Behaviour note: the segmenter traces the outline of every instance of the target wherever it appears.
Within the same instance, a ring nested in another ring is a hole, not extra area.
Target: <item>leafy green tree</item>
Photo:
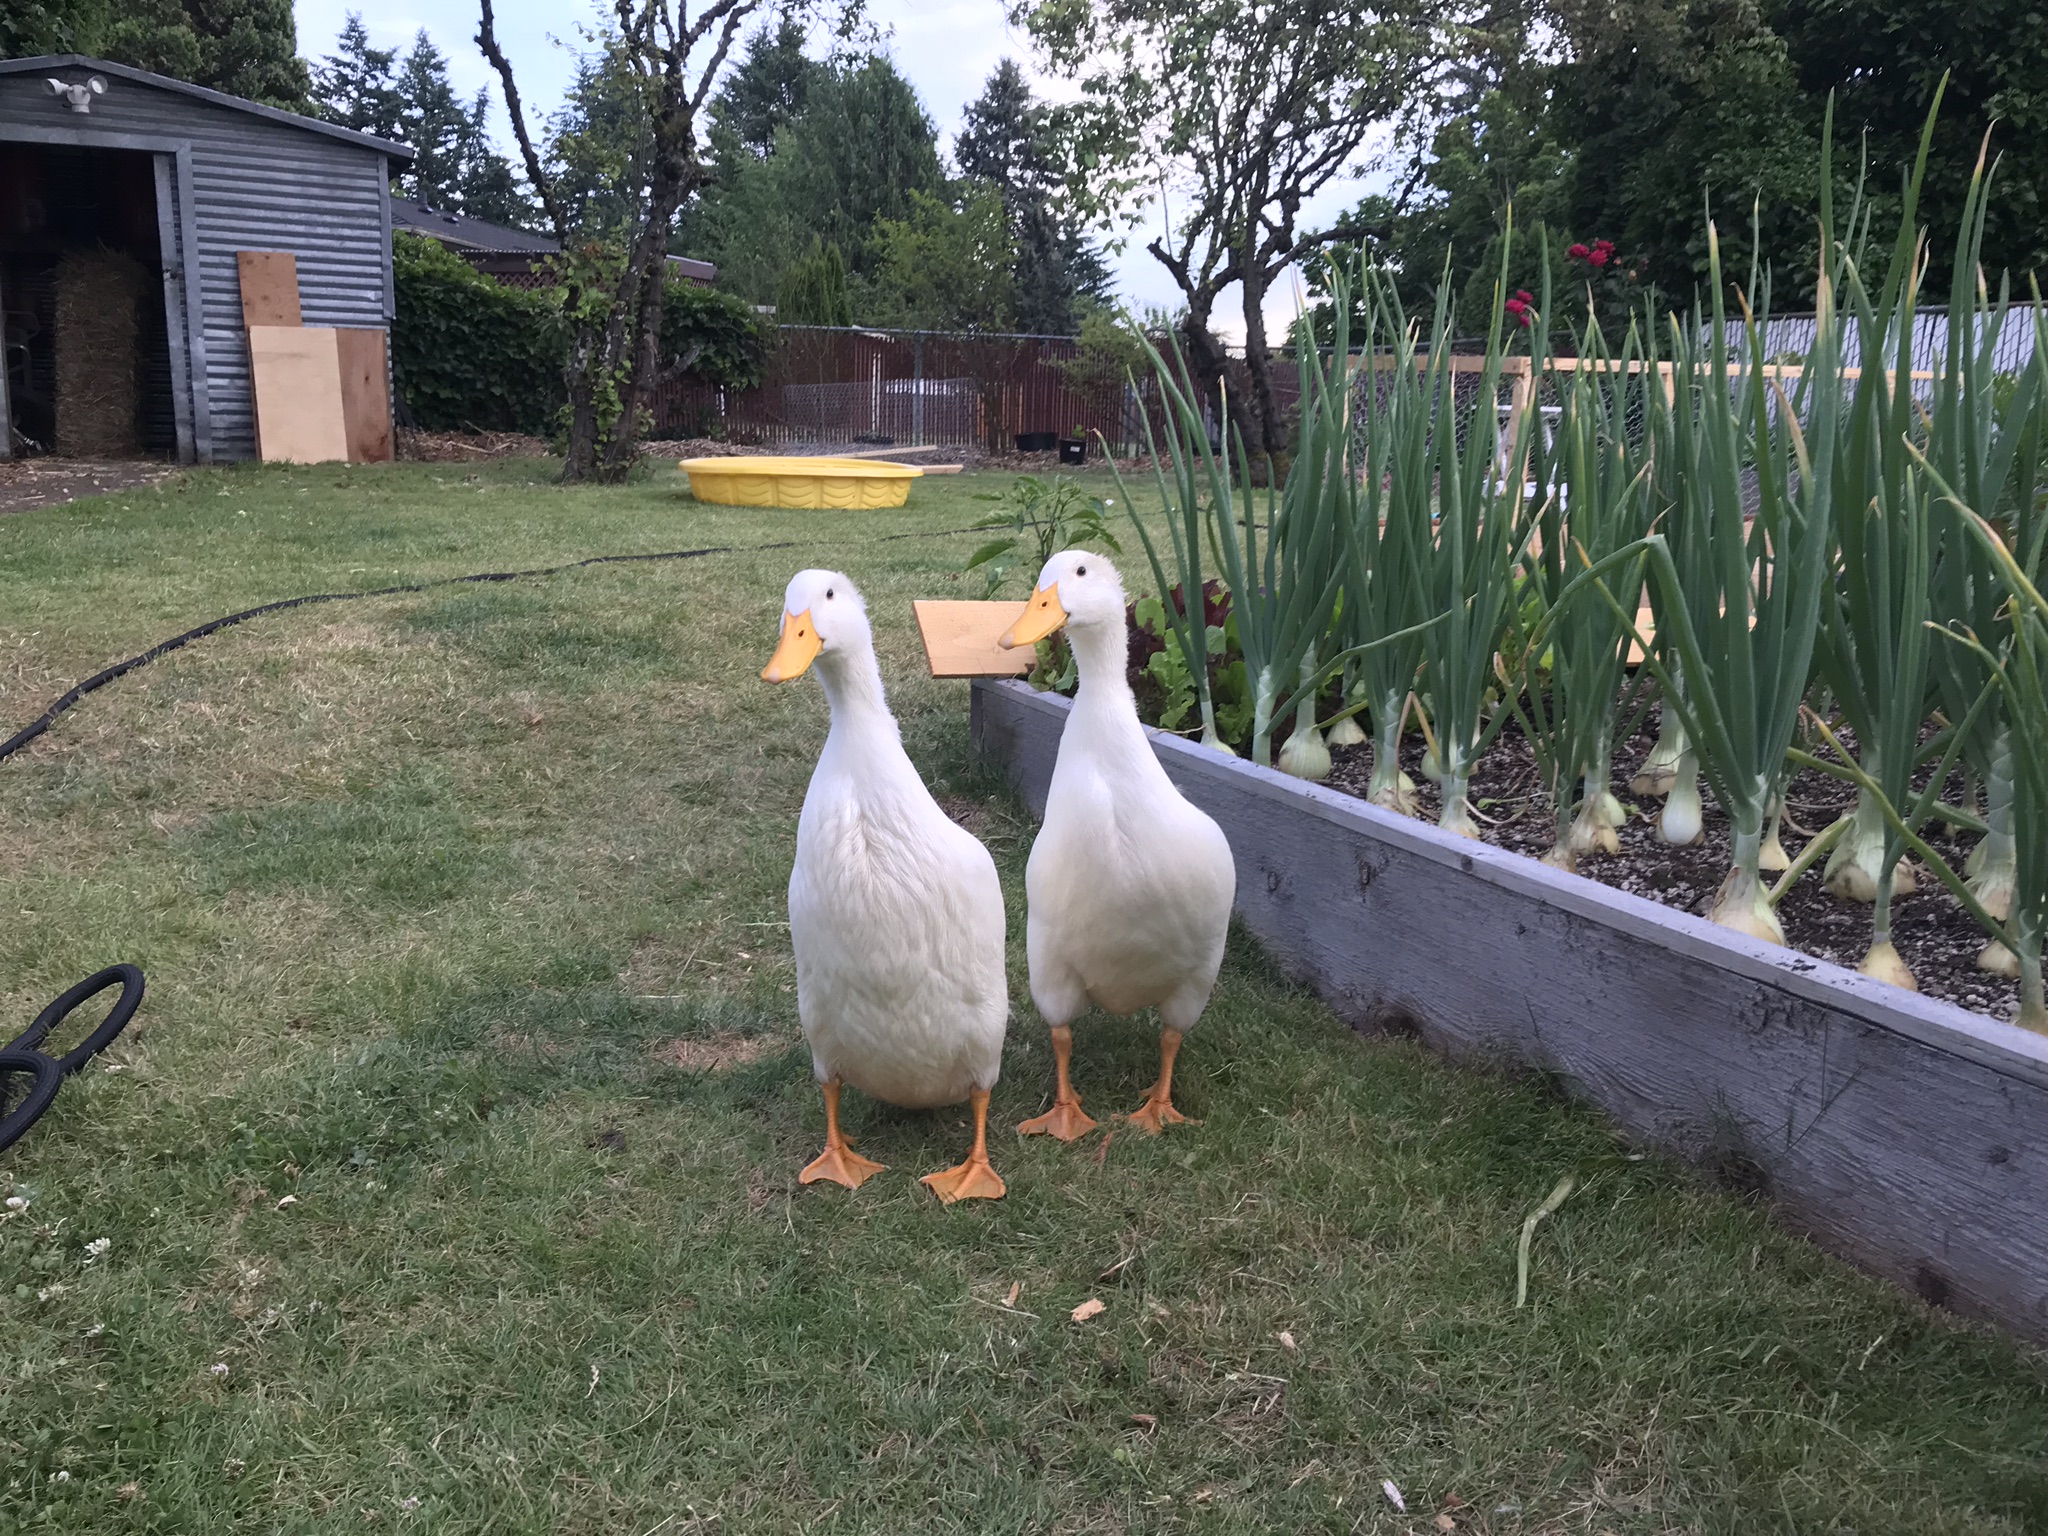
[[[804,53],[805,30],[787,10],[772,25],[764,25],[749,37],[745,54],[720,87],[711,106],[714,128],[730,135],[733,145],[762,160],[773,152],[776,133],[803,112],[812,85],[824,72],[824,67]]]
[[[966,181],[958,203],[922,190],[915,191],[907,218],[878,220],[869,243],[875,256],[857,308],[863,324],[931,330],[1002,332],[1016,328],[1012,282],[1015,252],[1001,194],[986,182]]]
[[[616,0],[616,29],[607,40],[604,62],[619,102],[645,124],[616,162],[623,178],[610,192],[626,215],[608,227],[590,228],[558,157],[551,168],[532,132],[512,67],[496,36],[493,0],[480,0],[479,47],[497,71],[527,177],[561,245],[562,311],[568,342],[564,373],[567,425],[564,478],[621,480],[633,466],[648,395],[661,382],[668,257],[682,207],[712,174],[703,154],[702,132],[709,97],[746,26],[761,16],[766,0],[723,0],[704,8],[680,0]],[[792,9],[830,14],[845,28],[858,14],[857,0],[808,0]]]
[[[797,325],[850,326],[853,322],[844,258],[837,244],[814,240],[810,253],[790,266],[783,275],[777,302],[777,319],[783,323]]]
[[[1895,200],[1937,88],[1947,79],[1919,208],[1933,230],[1951,233],[1958,225],[1970,178],[1986,131],[1999,161],[1986,220],[1982,259],[1991,271],[2010,270],[2023,294],[2026,273],[2048,268],[2048,155],[2042,148],[2048,125],[2048,16],[2034,0],[1985,0],[1961,5],[1951,0],[1762,0],[1764,17],[1785,44],[1803,118],[1814,131],[1829,91],[1836,93],[1836,143],[1853,145],[1864,134],[1873,187]],[[1930,246],[1932,291],[1941,291],[1951,251],[1945,237]]]
[[[1413,0],[1369,6],[1344,0],[1011,0],[1010,18],[1027,28],[1053,69],[1079,86],[1080,100],[1062,111],[1066,193],[1078,208],[1096,217],[1135,219],[1157,198],[1170,227],[1145,247],[1173,278],[1187,305],[1180,334],[1191,366],[1204,381],[1220,381],[1227,360],[1211,329],[1216,305],[1233,283],[1240,288],[1249,388],[1228,393],[1232,421],[1254,453],[1281,453],[1290,427],[1276,400],[1264,319],[1265,297],[1285,270],[1340,232],[1303,227],[1300,211],[1318,192],[1364,165],[1372,140],[1447,88],[1459,17],[1453,7]]]
[[[981,96],[967,106],[953,156],[962,175],[987,182],[999,192],[1014,254],[1010,278],[1013,323],[1023,331],[1047,334],[1073,334],[1085,303],[1108,296],[1109,269],[1077,220],[1061,211],[1060,180],[1051,114],[1035,100],[1019,66],[1006,57],[991,74]]]
[[[0,56],[21,57],[54,52],[78,52],[141,68],[291,111],[308,111],[310,78],[305,62],[299,58],[291,0],[26,0],[0,4]]]
[[[485,125],[490,96],[483,90],[466,106],[455,96],[445,58],[422,29],[401,64],[396,50],[373,48],[359,13],[348,13],[335,50],[313,70],[313,94],[319,114],[330,122],[408,144],[417,151],[415,161],[396,175],[394,186],[400,194],[432,207],[515,226],[523,225],[533,214],[507,161],[490,144]]]
[[[799,226],[843,247],[852,271],[866,275],[876,260],[870,237],[879,220],[901,220],[911,215],[915,194],[943,191],[935,130],[913,88],[886,56],[872,55],[828,70],[810,86],[804,110],[781,132],[770,164]]]
[[[333,124],[391,140],[399,140],[404,104],[393,80],[398,51],[373,47],[360,12],[348,12],[334,51],[312,67],[312,93],[319,115]]]

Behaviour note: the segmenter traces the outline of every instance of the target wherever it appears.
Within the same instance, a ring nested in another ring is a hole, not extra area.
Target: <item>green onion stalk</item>
[[[1213,538],[1254,697],[1252,760],[1271,767],[1274,723],[1294,708],[1300,730],[1304,694],[1310,701],[1306,722],[1313,731],[1313,691],[1350,656],[1318,657],[1336,607],[1345,571],[1337,517],[1342,504],[1348,407],[1343,386],[1349,363],[1342,351],[1326,366],[1303,317],[1300,341],[1301,413],[1299,448],[1278,495],[1268,486],[1263,525],[1242,441],[1234,474],[1229,433],[1220,447],[1211,446],[1193,385],[1176,346],[1174,367],[1147,341],[1162,397],[1164,425],[1176,478],[1170,488],[1161,476],[1161,493],[1168,497],[1168,526],[1190,611],[1171,627],[1195,678],[1207,677],[1206,631],[1201,629],[1198,554],[1204,531]],[[1162,585],[1165,577],[1151,540],[1139,524],[1142,538]],[[1207,741],[1213,714],[1205,687],[1202,696]]]
[[[2039,528],[2031,545],[2013,546],[1994,524],[1977,515],[1930,464],[1927,475],[1987,556],[2009,601],[2010,632],[1997,652],[1956,623],[1940,631],[1943,638],[1976,655],[1992,681],[1970,716],[1982,713],[1982,700],[1998,694],[2013,745],[2014,880],[2008,911],[2002,918],[1986,910],[1965,880],[1913,830],[1911,814],[1903,813],[1843,755],[1860,787],[1871,792],[1899,837],[2010,954],[2020,983],[2018,1025],[2048,1034],[2048,1000],[2043,987],[2043,938],[2048,932],[2048,604],[2031,573],[2040,570],[2041,553]],[[1977,720],[1965,718],[1915,811],[1934,798],[1962,740]]]
[[[1430,416],[1419,378],[1416,335],[1385,275],[1363,266],[1358,279],[1366,300],[1362,356],[1353,387],[1358,399],[1353,468],[1348,478],[1348,570],[1339,619],[1346,647],[1355,648],[1413,628],[1426,620],[1425,563],[1433,540],[1431,484],[1428,463]],[[1362,705],[1372,716],[1374,749],[1367,797],[1375,805],[1411,817],[1421,811],[1415,785],[1401,769],[1399,754],[1404,721],[1423,657],[1423,641],[1419,635],[1361,654],[1355,662],[1356,699],[1347,694],[1347,709]]]
[[[1699,460],[1697,350],[1686,352],[1687,371],[1681,372],[1677,356],[1672,361],[1668,396],[1658,371],[1657,335],[1660,328],[1653,310],[1646,309],[1644,329],[1646,376],[1644,438],[1649,448],[1651,514],[1666,532],[1682,599],[1690,611],[1705,612],[1718,602],[1719,572],[1702,522],[1673,516],[1688,490],[1705,471]],[[1672,635],[1660,621],[1644,649],[1662,694],[1659,733],[1652,751],[1629,785],[1633,794],[1665,798],[1655,827],[1660,840],[1677,847],[1696,843],[1703,835],[1703,802],[1699,788],[1699,759],[1687,732],[1684,704],[1685,670]],[[1649,591],[1654,614],[1660,602],[1657,590]]]
[[[1918,984],[1891,941],[1891,903],[1916,887],[1902,839],[1883,809],[1908,803],[1921,760],[1920,733],[1927,716],[1931,681],[1928,632],[1932,554],[1928,485],[1909,452],[1915,409],[1912,387],[1913,331],[1926,242],[1915,217],[1935,120],[1931,110],[1904,194],[1898,231],[1885,280],[1873,296],[1851,252],[1836,244],[1823,251],[1858,337],[1861,367],[1855,380],[1844,379],[1833,487],[1836,580],[1824,603],[1816,653],[1819,674],[1855,737],[1862,787],[1848,827],[1829,858],[1823,881],[1831,895],[1873,904],[1873,938],[1860,968],[1866,974],[1915,991]],[[1831,380],[1802,378],[1801,394],[1829,390]],[[1973,306],[1956,320],[1974,324]]]
[[[1937,555],[1932,575],[1934,609],[1951,625],[1979,638],[1993,654],[2004,648],[2011,621],[2006,585],[1961,508],[1980,509],[2022,555],[2037,547],[2042,522],[2036,497],[2048,404],[2048,320],[2034,307],[2035,347],[2030,365],[2016,377],[1999,375],[1995,358],[2009,318],[2009,286],[2002,281],[1996,303],[1991,302],[1981,273],[1980,254],[1989,180],[1981,150],[1959,234],[1949,306],[1948,343],[1943,371],[1934,382],[1926,429],[1928,457],[1957,499],[1937,498],[1932,509]],[[1984,790],[1984,836],[1972,851],[1967,868],[1971,893],[1989,914],[2002,920],[2010,913],[2017,875],[2014,744],[2002,690],[1997,691],[1963,744],[1963,759]],[[1960,720],[1994,677],[1985,656],[1967,645],[1936,646],[1931,660],[1939,698],[1950,719]],[[1993,938],[1977,957],[1983,968],[2012,975],[2017,963],[2012,950]]]
[[[1170,573],[1111,456],[1105,453],[1119,489],[1119,495],[1143,545],[1165,613],[1164,621],[1194,684],[1202,725],[1201,744],[1226,755],[1236,755],[1218,732],[1210,675],[1202,551],[1206,514],[1202,489],[1209,463],[1191,451],[1193,441],[1207,445],[1188,372],[1176,340],[1173,344],[1173,366],[1146,340],[1167,417],[1167,454],[1162,456],[1149,412],[1141,412],[1173,561]],[[1197,426],[1192,438],[1181,427],[1182,412],[1191,413]],[[1176,581],[1183,598],[1177,606],[1170,598]],[[1172,480],[1170,485],[1161,463],[1171,464]]]
[[[1542,614],[1521,641],[1522,679],[1506,689],[1549,789],[1557,820],[1555,841],[1542,862],[1570,871],[1587,855],[1620,853],[1619,830],[1627,816],[1611,787],[1611,760],[1635,627],[1618,609],[1599,602],[1576,579],[1640,544],[1648,469],[1631,467],[1626,428],[1627,393],[1637,334],[1632,326],[1619,359],[1610,359],[1596,321],[1590,321],[1579,353],[1590,365],[1577,370],[1566,393],[1542,482],[1549,487],[1537,516],[1536,534],[1523,555],[1525,589],[1537,596]],[[1642,561],[1635,559],[1621,585],[1640,587]]]
[[[1458,836],[1478,837],[1468,798],[1468,785],[1481,753],[1513,714],[1504,708],[1485,718],[1499,648],[1514,620],[1518,595],[1514,568],[1533,521],[1524,509],[1524,455],[1536,429],[1533,402],[1504,431],[1496,408],[1505,352],[1503,321],[1509,227],[1494,295],[1485,358],[1479,378],[1479,407],[1460,439],[1451,346],[1456,327],[1448,277],[1439,288],[1430,349],[1422,370],[1421,391],[1431,416],[1425,484],[1435,483],[1438,511],[1436,536],[1423,553],[1426,607],[1441,618],[1427,633],[1424,654],[1436,725],[1436,771],[1440,789],[1439,827]],[[1540,309],[1532,327],[1532,366],[1540,374],[1547,316]]]
[[[1685,728],[1689,747],[1730,821],[1733,860],[1709,915],[1715,922],[1763,941],[1784,943],[1784,933],[1759,876],[1766,821],[1787,775],[1787,751],[1797,728],[1830,575],[1833,463],[1838,441],[1840,345],[1833,287],[1831,186],[1822,178],[1823,261],[1817,275],[1815,340],[1801,414],[1765,374],[1764,328],[1745,301],[1742,323],[1748,365],[1731,365],[1718,231],[1707,226],[1713,319],[1703,359],[1697,310],[1690,328],[1671,318],[1676,407],[1668,413],[1667,429],[1693,473],[1676,478],[1668,533],[1649,537],[1651,595],[1660,644],[1645,658]],[[1744,469],[1756,474],[1758,505],[1753,527],[1745,536]],[[1682,691],[1658,651],[1674,656]]]

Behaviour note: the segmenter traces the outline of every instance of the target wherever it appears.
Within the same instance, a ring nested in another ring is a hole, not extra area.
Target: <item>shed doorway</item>
[[[11,142],[0,157],[0,351],[4,351],[7,447],[15,457],[48,454],[91,459],[182,458],[162,245],[156,157],[148,151]]]

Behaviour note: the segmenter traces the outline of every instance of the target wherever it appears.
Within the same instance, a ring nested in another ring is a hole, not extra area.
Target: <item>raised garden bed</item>
[[[2048,1343],[2048,1039],[1808,956],[1746,940],[1687,913],[1383,811],[1355,798],[1154,731],[1155,750],[1172,779],[1223,826],[1238,859],[1238,913],[1281,965],[1356,1026],[1412,1032],[1446,1054],[1553,1073],[1635,1136],[1773,1201],[1787,1220],[1832,1251],[1937,1303]],[[1010,681],[973,684],[973,737],[1035,812],[1042,808],[1069,702]]]

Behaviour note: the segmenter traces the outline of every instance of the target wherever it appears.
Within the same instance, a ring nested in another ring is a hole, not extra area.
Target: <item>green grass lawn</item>
[[[1740,1201],[1627,1147],[1544,1085],[1447,1068],[1410,1043],[1356,1037],[1239,942],[1181,1062],[1177,1098],[1202,1123],[1153,1142],[1125,1128],[1067,1148],[1008,1130],[1049,1102],[1050,1052],[1024,986],[1022,871],[1032,826],[967,756],[965,686],[924,679],[908,599],[954,592],[991,480],[925,481],[896,513],[810,514],[697,507],[668,472],[621,490],[562,490],[541,464],[200,471],[156,489],[0,519],[0,737],[85,673],[206,618],[273,598],[625,552],[793,541],[795,547],[300,609],[217,635],[95,695],[0,773],[0,1040],[71,980],[117,958],[145,965],[151,994],[137,1025],[1,1163],[0,1292],[0,1531],[842,1532],[1421,1531],[2015,1533],[2048,1529],[2048,1374],[2040,1360],[1846,1270]],[[848,1095],[851,1129],[890,1170],[858,1194],[794,1181],[822,1141],[822,1113],[798,1030],[783,897],[798,810],[826,719],[816,687],[761,684],[787,576],[811,563],[846,569],[866,591],[911,755],[996,855],[1010,897],[1014,1023],[994,1112],[1007,1200],[944,1209],[914,1181],[963,1152],[965,1111],[906,1115]],[[1093,1111],[1135,1107],[1157,1061],[1151,1020],[1083,1022],[1076,1080]],[[1512,1305],[1520,1222],[1565,1172],[1583,1185],[1537,1233],[1529,1306]]]

